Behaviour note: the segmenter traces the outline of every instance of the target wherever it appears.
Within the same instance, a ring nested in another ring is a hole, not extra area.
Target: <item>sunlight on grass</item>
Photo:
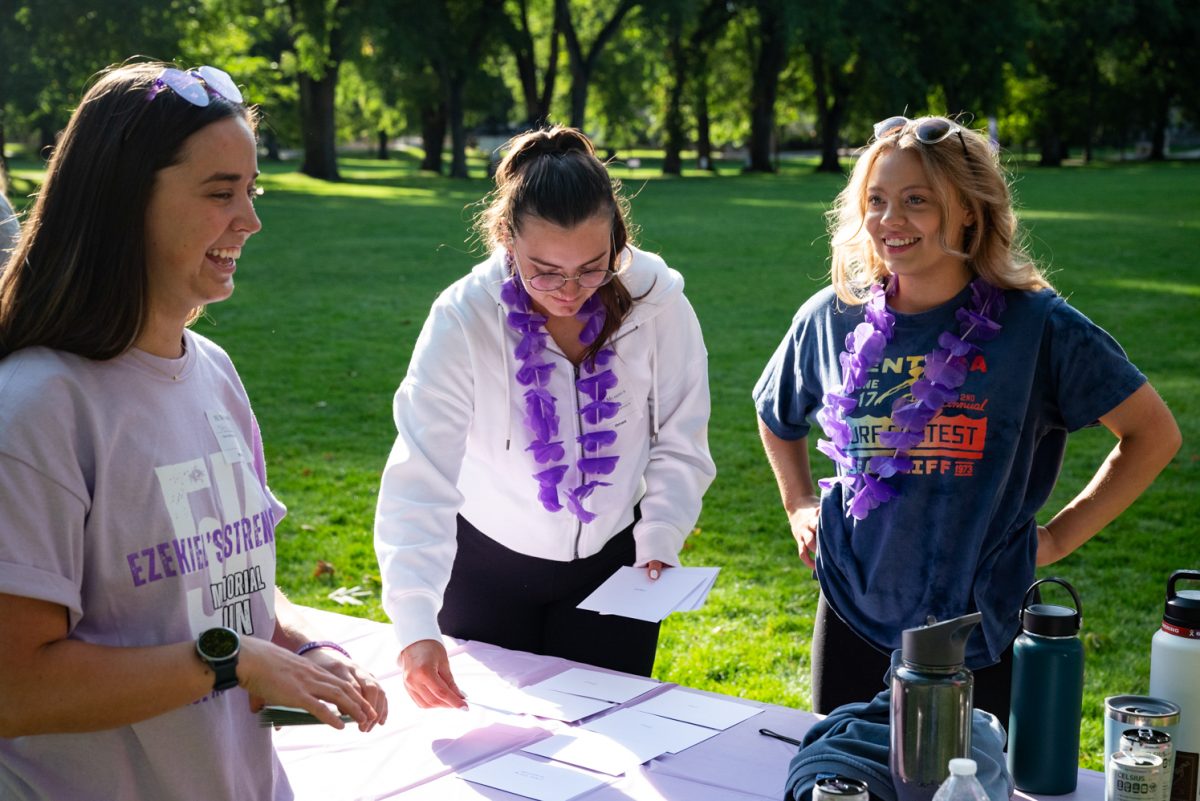
[[[1122,279],[1102,279],[1095,282],[1099,285],[1110,287],[1116,290],[1159,293],[1167,295],[1182,296],[1200,298],[1200,285],[1170,282],[1156,282],[1140,280]]]

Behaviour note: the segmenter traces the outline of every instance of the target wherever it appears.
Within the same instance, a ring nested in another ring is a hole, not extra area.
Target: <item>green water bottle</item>
[[[1084,650],[1078,635],[1081,626],[1082,608],[1077,591],[1062,578],[1047,578],[1035,582],[1026,593],[1022,606],[1022,631],[1014,642],[1011,705],[1008,734],[1008,767],[1017,788],[1028,793],[1055,795],[1071,793],[1076,789],[1084,670]],[[1050,582],[1058,584],[1067,589],[1074,601],[1074,608],[1041,603],[1039,585]]]

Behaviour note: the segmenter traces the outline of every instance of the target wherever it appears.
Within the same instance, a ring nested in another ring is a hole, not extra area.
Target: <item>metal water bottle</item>
[[[1172,801],[1198,801],[1200,797],[1200,590],[1176,590],[1179,581],[1200,581],[1200,570],[1177,570],[1169,578],[1163,619],[1160,630],[1152,637],[1150,673],[1150,695],[1176,703],[1180,709],[1179,722],[1173,734],[1175,748],[1171,795]]]
[[[1024,595],[1021,614],[1022,630],[1014,642],[1011,705],[1008,732],[1008,768],[1018,789],[1034,794],[1059,795],[1074,792],[1077,783],[1084,670],[1084,648],[1078,636],[1083,611],[1075,587],[1061,578],[1046,578],[1035,582]],[[1074,608],[1041,603],[1040,584],[1055,583],[1067,589],[1074,602]]]
[[[899,659],[893,662],[891,674],[890,739],[889,763],[898,801],[929,801],[949,774],[948,766],[951,759],[970,757],[973,708],[973,676],[964,663],[965,644],[971,631],[981,620],[981,614],[977,612],[954,619],[904,631]]]

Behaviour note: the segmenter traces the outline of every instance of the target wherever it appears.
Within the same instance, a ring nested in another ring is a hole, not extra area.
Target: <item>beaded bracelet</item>
[[[311,641],[299,647],[296,651],[296,655],[302,655],[311,650],[322,648],[329,648],[338,651],[348,659],[352,658],[346,649],[337,643],[330,641]]]

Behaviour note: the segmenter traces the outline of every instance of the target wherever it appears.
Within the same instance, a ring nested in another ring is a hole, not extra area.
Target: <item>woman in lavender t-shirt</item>
[[[286,511],[268,489],[260,434],[238,374],[222,349],[186,328],[204,305],[228,298],[242,245],[258,230],[254,118],[229,75],[208,66],[184,72],[160,63],[140,63],[109,70],[88,90],[53,155],[25,237],[0,276],[0,760],[0,798],[291,799],[291,791],[255,711],[265,703],[302,707],[337,729],[344,726],[334,706],[366,731],[387,718],[386,698],[378,683],[334,644],[314,640],[275,585],[275,527]]]

